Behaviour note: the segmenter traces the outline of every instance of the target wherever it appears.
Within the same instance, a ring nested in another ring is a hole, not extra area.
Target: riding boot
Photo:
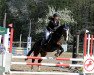
[[[41,45],[43,45],[45,41],[44,38],[41,42]]]
[[[41,43],[42,46],[44,41],[44,40],[42,40]]]
[[[47,40],[45,39],[44,38],[41,42],[41,46],[45,45]]]
[[[47,45],[49,43],[50,39],[50,36],[46,41],[45,39],[44,45]]]

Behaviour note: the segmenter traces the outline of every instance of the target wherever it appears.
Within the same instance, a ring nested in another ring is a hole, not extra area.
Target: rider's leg
[[[45,38],[44,45],[46,45],[49,41],[49,37],[50,39],[49,35],[52,33],[46,29],[45,34]]]
[[[64,51],[64,50],[60,44],[60,50],[61,50],[59,54],[59,57]]]
[[[48,40],[49,36],[51,33],[50,31],[46,30],[46,40]]]
[[[42,42],[41,40],[41,44],[42,46],[45,42],[46,38],[46,31],[43,32]]]
[[[64,50],[61,45],[56,44],[58,45],[56,45],[57,49],[57,54],[56,52],[55,56],[60,56],[64,51]]]
[[[46,31],[46,38],[45,43],[46,45],[49,41],[51,32],[47,30]]]
[[[50,32],[46,29],[44,33],[44,35],[43,39],[41,43],[41,45],[43,45],[47,44],[47,42],[49,38]]]

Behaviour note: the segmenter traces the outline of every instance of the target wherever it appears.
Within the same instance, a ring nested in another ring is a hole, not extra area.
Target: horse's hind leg
[[[39,52],[34,52],[34,55],[32,56],[37,57],[39,54]],[[35,61],[35,59],[32,59],[32,63],[36,62]],[[31,71],[33,69],[33,65],[31,65]]]
[[[47,54],[47,52],[42,52],[40,53],[41,57],[45,57]],[[40,59],[39,58],[38,63],[41,63],[42,59]],[[38,66],[38,71],[40,71],[40,66]]]
[[[26,56],[30,56],[33,51],[33,50],[34,49],[30,50]],[[26,57],[25,61],[28,60]]]

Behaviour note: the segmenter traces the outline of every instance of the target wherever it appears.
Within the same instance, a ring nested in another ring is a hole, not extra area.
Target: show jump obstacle
[[[10,34],[12,34],[11,31],[12,28],[10,26],[10,30],[9,28],[5,28],[0,26],[0,62],[3,62],[1,63],[0,64],[0,74],[4,72],[5,72],[6,68],[6,61],[7,57],[6,59],[6,54],[9,53],[9,47],[10,49],[12,48],[8,46],[12,46],[12,39],[14,39],[10,37],[14,36]],[[9,42],[9,40],[10,38],[11,42]],[[13,24],[9,24],[9,26],[11,25]],[[9,33],[9,31],[10,31],[10,32]]]
[[[11,38],[10,43],[11,41],[9,52],[10,53],[6,52],[6,56],[5,59],[6,57],[5,68],[5,73],[16,74],[62,74],[63,75],[64,74],[73,75],[73,73],[67,73],[53,72],[24,72],[26,71],[22,72],[23,71],[19,72],[21,71],[11,71],[10,69],[11,65],[15,64],[18,65],[31,65],[46,66],[58,66],[61,67],[59,66],[69,67],[67,66],[74,67],[82,67],[83,69],[83,73],[94,73],[94,60],[93,51],[93,47],[94,43],[93,45],[94,39],[93,35],[87,34],[85,33],[84,41],[83,50],[84,48],[83,52],[84,58],[79,59],[75,58],[77,59],[73,58],[60,58],[46,57],[34,57],[28,56],[30,57],[24,56],[13,56],[12,53],[12,47],[13,33],[13,29],[12,29],[10,34],[12,35]],[[35,63],[21,62],[12,62],[11,60],[12,58],[25,59],[25,58],[30,59],[42,59],[47,60],[48,59],[53,60],[53,59],[58,60],[62,60],[65,61],[63,60],[68,61],[81,61],[84,63],[82,64],[65,64],[61,63],[63,64],[48,63]],[[79,73],[75,73],[75,75],[79,75]]]
[[[83,67],[84,65],[83,69],[84,67],[83,71],[86,73],[94,73],[94,35],[87,34],[89,35],[85,34],[84,41],[84,60]]]

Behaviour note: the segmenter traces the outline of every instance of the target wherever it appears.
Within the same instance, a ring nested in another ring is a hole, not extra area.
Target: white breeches
[[[52,33],[46,29],[45,31],[46,35],[45,33],[46,39],[47,40],[48,39],[50,34]]]

